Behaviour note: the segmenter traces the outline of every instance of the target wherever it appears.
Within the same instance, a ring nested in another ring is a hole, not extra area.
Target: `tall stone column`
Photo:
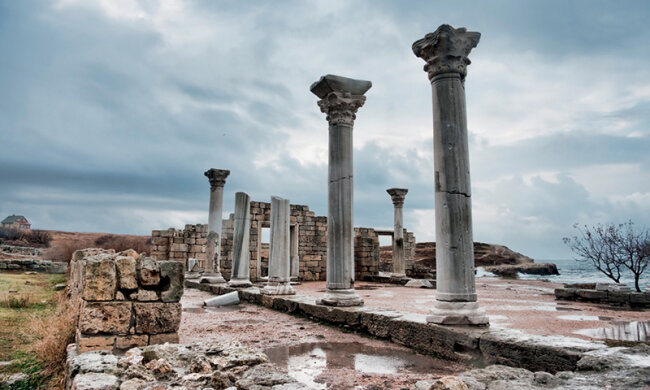
[[[363,301],[354,291],[354,244],[353,207],[353,126],[357,111],[364,103],[366,98],[364,95],[372,85],[370,81],[357,80],[333,75],[325,75],[309,89],[321,99],[318,104],[322,112],[326,114],[329,125],[329,149],[328,220],[327,259],[326,281],[327,293],[316,303],[335,306],[355,306],[362,305]]]
[[[393,265],[393,276],[398,277],[406,277],[405,270],[404,236],[403,229],[403,205],[408,189],[392,188],[387,190],[387,192],[391,197],[394,207],[394,227],[392,259]]]
[[[479,307],[475,287],[468,143],[464,82],[470,61],[467,55],[479,43],[480,33],[467,31],[464,27],[456,29],[448,25],[441,25],[436,31],[415,42],[412,47],[414,54],[427,62],[424,68],[431,83],[433,99],[436,239],[436,264],[437,286],[436,301],[426,321],[441,324],[457,324],[488,325],[488,319],[483,309]]]
[[[223,188],[230,171],[211,168],[203,174],[209,179],[211,191],[210,196],[209,210],[208,235],[206,245],[206,269],[199,283],[226,283],[220,271],[220,254],[221,250],[220,245],[222,229]]]
[[[251,256],[249,248],[250,232],[250,196],[243,192],[237,192],[235,198],[234,226],[233,239],[233,249],[232,276],[227,285],[234,287],[247,287],[252,285],[250,278],[250,258]]]
[[[271,199],[270,244],[269,267],[269,276],[267,285],[261,291],[262,294],[273,295],[285,295],[296,294],[290,283],[290,205],[289,200],[274,196]]]

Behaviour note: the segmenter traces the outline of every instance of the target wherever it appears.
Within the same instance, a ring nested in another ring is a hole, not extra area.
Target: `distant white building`
[[[12,215],[5,218],[1,223],[3,228],[26,229],[30,229],[31,225],[25,217],[21,215]]]

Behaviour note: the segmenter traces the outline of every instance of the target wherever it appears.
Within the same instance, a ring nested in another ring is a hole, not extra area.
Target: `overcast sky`
[[[306,204],[319,215],[327,215],[327,123],[308,87],[321,76],[328,73],[373,81],[365,106],[358,111],[354,131],[355,187],[354,226],[392,228],[393,208],[386,188],[406,187],[405,226],[421,241],[435,240],[431,93],[423,61],[412,54],[411,43],[445,23],[483,33],[478,47],[473,50],[466,83],[475,240],[503,244],[539,260],[571,257],[561,238],[572,233],[572,223],[623,222],[630,218],[640,225],[650,224],[650,1],[626,1],[297,1],[22,1],[0,0],[0,218],[13,213],[26,215],[35,228],[118,233],[149,234],[151,230],[207,222],[209,183],[202,173],[210,167],[232,170],[225,188],[224,213],[233,212],[235,191],[249,192],[253,200],[268,201],[273,194],[287,198],[294,204]]]

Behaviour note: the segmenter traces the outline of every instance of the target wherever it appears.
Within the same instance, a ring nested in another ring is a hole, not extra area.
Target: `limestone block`
[[[157,236],[159,237],[152,237],[152,239],[151,241],[154,246],[158,245],[163,246],[167,246],[169,242],[169,239],[166,237],[161,237]]]
[[[101,350],[112,351],[115,341],[115,336],[93,336],[87,337],[81,336],[78,332],[77,337],[77,350],[79,354],[91,351]]]
[[[182,243],[175,243],[170,246],[170,250],[175,251],[183,252],[187,252],[189,249],[189,248],[188,244]]]
[[[85,261],[84,274],[84,278],[83,299],[90,301],[102,301],[113,300],[116,292],[116,269],[115,264],[110,257],[105,256],[98,258],[92,258]]]
[[[180,303],[157,303],[134,303],[136,333],[140,334],[145,333],[151,334],[170,333],[176,332],[179,327],[181,318],[182,308]]]
[[[149,345],[162,344],[166,343],[175,344],[179,343],[179,337],[177,333],[164,333],[162,334],[154,334],[150,336],[149,341]]]
[[[82,334],[96,334],[100,333],[115,334],[127,334],[129,330],[131,315],[132,302],[84,302],[81,309],[78,327]]]
[[[579,289],[581,290],[577,290],[577,294],[580,299],[587,300],[593,300],[595,301],[607,299],[607,293],[606,291],[602,291],[586,289]]]
[[[152,258],[148,257],[140,256],[137,261],[137,268],[138,278],[141,285],[146,286],[155,286],[159,284],[160,280],[160,272],[158,262]]]
[[[646,293],[632,292],[634,293],[629,293],[629,297],[630,303],[634,306],[644,306],[649,307],[650,305],[650,294]]]
[[[115,342],[115,348],[121,350],[127,350],[135,347],[139,347],[148,345],[149,341],[149,335],[129,335],[127,336],[117,336]]]
[[[117,377],[113,375],[104,373],[86,373],[84,374],[80,374],[75,377],[72,383],[71,390],[117,390],[119,387],[119,381]]]
[[[121,289],[125,289],[132,290],[138,288],[138,283],[136,277],[136,259],[130,256],[118,256],[115,260],[116,269],[117,273],[117,288]]]
[[[149,290],[140,288],[137,293],[137,300],[140,301],[155,301],[159,300],[158,293],[154,290]]]
[[[159,263],[161,280],[163,288],[160,294],[161,300],[164,302],[179,302],[183,294],[184,272],[184,268],[183,263],[172,261],[161,261]]]

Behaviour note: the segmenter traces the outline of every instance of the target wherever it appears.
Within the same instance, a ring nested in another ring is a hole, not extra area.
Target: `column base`
[[[227,282],[226,281],[221,274],[222,273],[204,273],[198,282],[204,284],[204,283],[209,284],[224,284]]]
[[[462,302],[436,301],[430,313],[426,318],[427,322],[444,325],[466,325],[489,326],[489,320],[484,309],[479,307],[478,302]]]
[[[280,283],[268,284],[261,289],[260,293],[264,295],[294,295],[295,291],[291,285],[287,282],[285,283]]]
[[[201,276],[202,275],[198,272],[186,272],[184,278],[187,279],[199,279]]]
[[[226,284],[230,287],[250,287],[253,285],[251,281],[247,279],[232,279]]]
[[[354,289],[328,289],[324,297],[316,300],[316,304],[321,305],[344,307],[357,306],[362,306],[364,303],[362,298],[358,295]]]

